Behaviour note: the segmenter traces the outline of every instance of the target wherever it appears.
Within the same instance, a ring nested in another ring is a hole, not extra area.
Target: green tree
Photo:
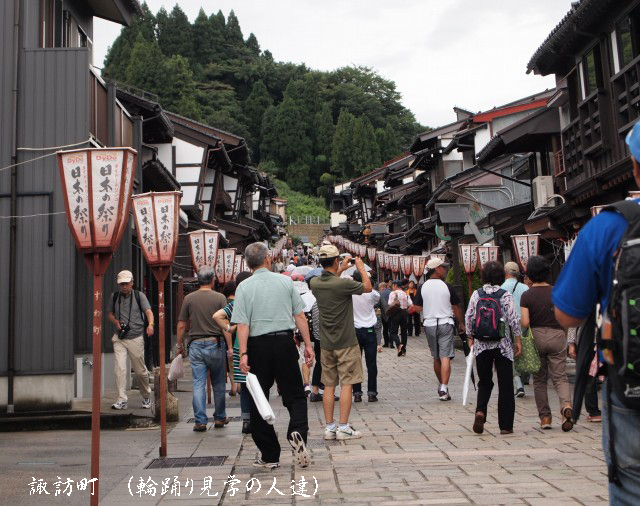
[[[380,165],[380,150],[377,143],[373,127],[368,117],[363,115],[355,120],[353,134],[351,156],[351,163],[357,174],[363,174]]]
[[[389,122],[385,128],[379,128],[375,130],[375,136],[380,149],[381,159],[384,162],[389,160],[397,156],[401,153],[401,141]]]
[[[131,50],[129,62],[124,75],[125,82],[133,86],[162,96],[164,92],[165,81],[164,66],[164,57],[155,40],[149,42],[144,39],[142,33],[138,33],[137,39]],[[145,62],[144,66],[139,62]]]
[[[161,95],[161,101],[165,108],[178,114],[198,120],[201,120],[200,111],[195,96],[195,84],[188,60],[179,55],[173,55],[171,58],[167,59],[164,65],[164,73],[166,77],[166,84]]]
[[[195,63],[192,36],[192,27],[184,11],[176,4],[169,15],[164,8],[160,9],[157,15],[157,38],[160,48],[165,56],[169,57],[175,54],[180,55]]]
[[[268,91],[263,81],[259,80],[253,84],[251,93],[243,103],[242,107],[248,122],[248,128],[251,135],[251,142],[254,147],[254,161],[259,162],[260,158],[259,149],[257,149],[261,142],[261,133],[263,117],[267,109],[273,104],[273,100]]]
[[[332,143],[332,149],[331,166],[333,173],[337,175],[340,180],[348,179],[355,175],[351,154],[355,123],[355,117],[346,109],[341,109]]]
[[[261,129],[261,141],[260,148],[261,160],[265,161],[267,160],[274,161],[278,155],[277,153],[278,147],[278,140],[277,135],[273,134],[278,113],[278,109],[273,105],[268,107],[264,114]]]
[[[213,61],[216,55],[216,45],[218,41],[218,34],[215,26],[211,19],[206,15],[205,10],[201,8],[193,24],[192,30],[194,45],[193,44],[195,61],[203,67]]]
[[[230,58],[238,58],[243,55],[245,47],[245,42],[238,19],[232,9],[227,17],[225,36],[225,45],[227,49],[226,56]]]
[[[257,58],[261,53],[260,46],[256,37],[252,32],[246,40],[246,46],[249,51],[250,55]]]

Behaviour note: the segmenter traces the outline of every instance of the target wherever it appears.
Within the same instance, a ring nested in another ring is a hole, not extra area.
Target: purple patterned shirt
[[[516,337],[521,335],[520,321],[515,308],[513,296],[510,292],[506,291],[500,299],[500,303],[506,328],[510,329],[510,332],[505,332],[505,337],[498,341],[486,341],[474,340],[474,355],[477,356],[485,350],[500,348],[501,354],[513,362],[514,354],[513,344],[511,336]],[[477,289],[472,295],[465,316],[465,324],[468,332],[471,334],[476,313],[476,307],[479,297]],[[482,289],[488,294],[494,293],[501,289],[501,286],[485,284]]]

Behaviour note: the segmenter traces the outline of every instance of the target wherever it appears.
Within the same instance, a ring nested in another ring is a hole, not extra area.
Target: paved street
[[[363,439],[328,445],[322,440],[323,418],[320,403],[310,404],[310,441],[313,463],[307,470],[295,468],[287,445],[281,459],[282,468],[274,471],[255,470],[251,465],[258,452],[250,437],[242,438],[239,421],[233,421],[225,428],[195,434],[187,420],[192,417],[189,392],[180,393],[181,420],[169,433],[169,453],[171,457],[226,456],[225,464],[213,467],[183,467],[184,462],[171,469],[145,469],[157,455],[159,430],[103,431],[102,503],[109,505],[136,504],[249,504],[270,501],[276,504],[307,502],[363,504],[607,504],[605,467],[601,450],[599,424],[580,424],[572,433],[563,433],[554,419],[554,430],[542,432],[538,427],[533,395],[517,400],[515,434],[499,436],[493,398],[485,433],[481,437],[472,432],[473,405],[461,406],[461,392],[464,363],[460,354],[454,362],[451,402],[439,402],[424,338],[410,338],[407,357],[401,358],[387,348],[379,356],[379,403],[354,404],[352,423],[363,432]],[[84,504],[87,496],[75,491],[73,496],[53,497],[55,476],[78,478],[88,475],[88,454],[80,453],[89,448],[89,432],[55,432],[0,434],[0,487],[5,501],[9,495],[13,504],[67,503]],[[31,475],[49,480],[49,498],[27,496]],[[286,411],[277,397],[272,402],[278,418],[276,426],[284,446]],[[155,497],[137,493],[141,477],[145,483],[157,483]],[[292,479],[298,485],[303,475],[307,484],[303,492],[312,497],[291,496]],[[239,416],[239,398],[229,398],[229,416]],[[181,485],[180,496],[170,490],[176,476]],[[211,477],[210,492],[201,493],[207,477]],[[20,465],[16,462],[40,462],[40,468]],[[168,491],[162,496],[162,481],[168,479]],[[184,391],[190,386],[187,377],[179,386]],[[230,474],[240,481],[224,484]],[[41,466],[44,461],[57,462],[56,466]],[[281,496],[274,490],[267,494],[275,481]],[[253,490],[245,491],[251,478]]]

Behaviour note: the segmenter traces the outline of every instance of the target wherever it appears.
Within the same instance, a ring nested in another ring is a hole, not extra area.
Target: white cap
[[[130,271],[126,270],[122,270],[124,271],[119,272],[117,276],[117,282],[118,284],[123,283],[128,283],[133,281],[133,275]]]

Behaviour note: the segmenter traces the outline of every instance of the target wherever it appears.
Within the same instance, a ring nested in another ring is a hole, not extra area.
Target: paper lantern
[[[477,245],[466,244],[462,244],[459,246],[460,250],[460,254],[465,271],[468,274],[475,272],[477,265]]]
[[[67,221],[78,250],[83,253],[115,252],[128,223],[129,213],[131,203],[129,198],[133,189],[133,170],[138,153],[129,148],[92,148],[72,151],[62,151],[57,153],[59,171],[61,177]]]
[[[479,264],[481,269],[485,266],[484,265],[490,261],[489,254],[489,246],[478,246],[477,249],[477,256]]]
[[[379,268],[381,269],[385,269],[385,253],[382,251],[377,251],[376,254],[376,260]]]
[[[243,255],[239,254],[235,255],[234,263],[233,280],[235,280],[237,276],[243,269]]]
[[[367,248],[367,255],[370,262],[371,263],[373,264],[375,262],[376,258],[376,248],[374,247],[371,247]]]
[[[406,256],[402,255],[404,256],[400,256],[400,261],[402,273],[407,277],[411,275],[412,269],[412,257],[410,256]]]
[[[538,255],[539,247],[539,242],[540,234],[531,234],[529,235],[520,235],[512,236],[512,239],[518,262],[523,272],[526,272],[526,267],[529,257]]]
[[[200,268],[204,266],[215,268],[217,257],[217,253],[219,245],[219,232],[203,229],[194,231],[188,233],[192,262],[194,270],[197,273]]]
[[[412,264],[413,272],[414,276],[418,279],[423,275],[426,263],[426,256],[412,256]]]
[[[489,261],[498,261],[498,259],[500,248],[497,246],[489,246]]]
[[[397,273],[400,271],[400,255],[398,254],[392,254],[394,255],[390,255],[391,259],[391,268],[392,272]]]
[[[170,266],[174,260],[178,242],[180,199],[181,192],[153,192],[144,194],[136,195],[132,197],[138,237],[147,264],[152,267],[157,266]]]
[[[367,246],[365,245],[359,245],[359,256],[364,259],[367,255]]]

